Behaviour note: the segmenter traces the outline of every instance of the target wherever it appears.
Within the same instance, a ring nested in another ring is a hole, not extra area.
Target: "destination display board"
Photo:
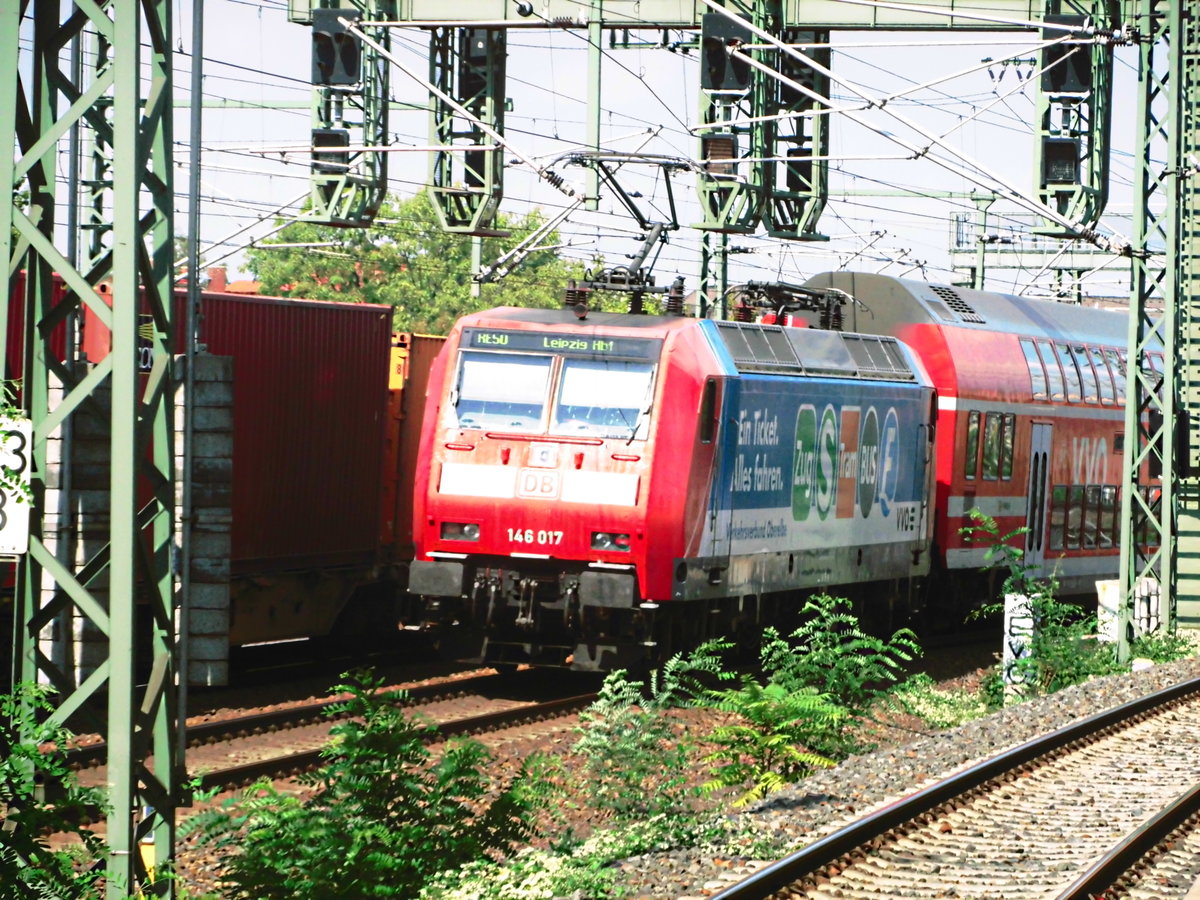
[[[654,361],[660,356],[662,340],[620,337],[591,334],[574,335],[548,332],[473,328],[466,328],[463,333],[462,346],[474,349],[483,349],[551,353],[563,355]]]

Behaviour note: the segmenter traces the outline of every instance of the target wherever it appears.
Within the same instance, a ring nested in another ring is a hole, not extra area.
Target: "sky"
[[[758,235],[732,236],[732,279],[802,281],[816,272],[845,267],[946,283],[958,277],[950,269],[949,248],[955,214],[977,215],[969,191],[986,191],[995,177],[1031,196],[1034,190],[1032,126],[1038,33],[882,33],[836,34],[832,69],[847,82],[834,88],[834,100],[850,111],[833,117],[830,201],[819,226],[829,242],[785,242]],[[308,156],[280,151],[309,143],[310,28],[288,22],[284,0],[207,0],[204,10],[201,245],[204,261],[224,263],[235,278],[244,264],[244,245],[255,237],[266,243],[278,210],[298,212],[308,179]],[[696,55],[649,47],[606,50],[602,83],[602,143],[606,148],[692,158],[698,154],[699,67]],[[517,154],[541,164],[585,145],[587,44],[580,31],[522,30],[509,33],[507,140]],[[637,226],[614,197],[602,195],[597,212],[575,212],[560,228],[565,256],[620,265],[640,249]],[[1111,193],[1106,229],[1125,235],[1129,228],[1132,135],[1138,131],[1130,54],[1118,54]],[[694,288],[699,270],[701,232],[688,226],[698,220],[693,175],[674,176],[680,223],[654,265],[659,285],[680,274]],[[175,0],[177,97],[176,138],[178,234],[186,234],[191,11],[188,0]],[[520,216],[535,208],[552,217],[569,200],[519,163],[506,170],[503,212]],[[1026,268],[989,272],[988,288],[1039,295],[1051,289],[1032,242],[1023,239],[1009,245]],[[649,217],[666,219],[664,176],[656,166],[626,166],[621,173],[622,187],[639,194]],[[424,152],[393,152],[389,158],[391,191],[409,197],[427,181],[428,158]],[[1126,292],[1127,269],[1109,254],[1097,254],[1084,291],[1109,295]],[[426,73],[428,50],[426,33],[405,27],[393,31],[393,50],[411,72]],[[916,155],[932,133],[987,174],[975,179]],[[426,112],[392,112],[392,146],[428,146]],[[1010,236],[1027,231],[1030,215],[1003,199],[989,209],[988,233]],[[424,85],[393,68],[392,97],[418,105],[427,102]],[[894,96],[883,108],[863,109],[862,98]],[[583,185],[583,170],[559,167],[560,173]],[[264,108],[220,108],[232,101]]]

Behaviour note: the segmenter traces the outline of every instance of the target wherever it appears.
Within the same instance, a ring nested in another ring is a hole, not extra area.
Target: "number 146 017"
[[[507,528],[507,537],[510,542],[526,544],[548,545],[552,546],[561,544],[564,532],[556,530],[544,530]]]

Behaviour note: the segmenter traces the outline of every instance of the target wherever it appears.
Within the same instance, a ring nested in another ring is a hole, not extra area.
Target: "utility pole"
[[[976,240],[976,263],[973,271],[972,286],[975,290],[983,290],[985,282],[985,262],[987,211],[996,199],[994,195],[972,196],[973,201],[977,207],[977,218],[978,230]]]
[[[1193,423],[1200,414],[1200,296],[1200,238],[1195,227],[1200,208],[1197,167],[1200,88],[1200,25],[1194,15],[1184,16],[1186,0],[1139,0],[1136,6],[1139,64],[1138,120],[1142,123],[1141,141],[1135,152],[1135,190],[1126,411],[1121,549],[1122,605],[1121,652],[1128,655],[1130,609],[1139,599],[1157,592],[1161,622],[1200,627],[1200,571],[1192,561],[1200,550],[1200,458]],[[1161,348],[1165,359],[1162,373],[1149,363],[1148,353]]]

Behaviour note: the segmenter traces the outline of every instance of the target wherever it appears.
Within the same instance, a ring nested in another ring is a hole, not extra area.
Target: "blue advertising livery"
[[[893,338],[724,322],[704,322],[706,334],[724,372],[717,457],[699,560],[684,562],[711,580],[718,569],[723,593],[752,589],[783,590],[904,578],[927,573],[934,403],[929,380],[907,347]]]

